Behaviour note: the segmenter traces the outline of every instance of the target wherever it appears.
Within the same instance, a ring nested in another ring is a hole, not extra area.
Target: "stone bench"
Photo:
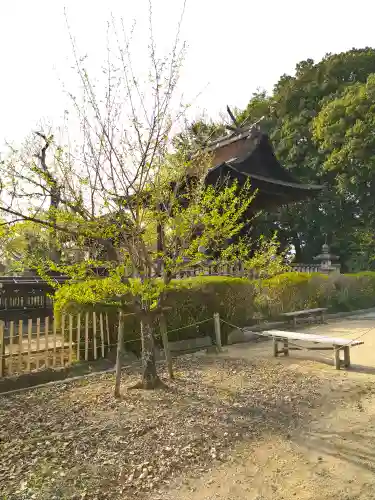
[[[321,323],[324,323],[324,315],[327,310],[327,308],[312,308],[314,309],[309,309],[284,313],[283,312],[282,316],[293,322],[293,326],[296,327],[298,318],[307,317],[314,317],[318,319]]]
[[[337,370],[342,366],[349,369],[350,363],[350,348],[364,343],[361,341],[342,338],[329,337],[315,334],[291,332],[276,330],[262,331],[262,335],[266,335],[272,337],[273,341],[273,353],[276,358],[281,353],[288,357],[290,350],[329,350],[333,351],[334,365]],[[314,344],[321,344],[323,345],[307,347],[298,345],[294,342],[290,342],[291,346],[288,341],[299,341],[310,342]],[[340,360],[340,351],[343,351],[344,355],[344,359]],[[282,347],[279,351],[279,344],[282,343]]]

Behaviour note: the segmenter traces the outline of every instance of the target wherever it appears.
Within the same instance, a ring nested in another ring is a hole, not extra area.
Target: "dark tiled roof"
[[[229,177],[237,179],[240,183],[244,183],[247,177],[256,182],[253,183],[261,186],[260,191],[267,189],[267,183],[272,192],[275,192],[276,187],[284,188],[284,194],[288,193],[292,200],[302,199],[306,197],[322,190],[324,186],[308,184],[303,184],[297,179],[287,170],[281,166],[274,153],[273,148],[267,135],[262,133],[258,130],[253,129],[244,133],[232,137],[229,142],[224,142],[223,140],[215,141],[214,148],[223,147],[233,142],[240,140],[248,140],[254,143],[249,145],[248,152],[242,157],[233,158],[211,168],[206,175],[206,184],[214,184],[225,177]]]

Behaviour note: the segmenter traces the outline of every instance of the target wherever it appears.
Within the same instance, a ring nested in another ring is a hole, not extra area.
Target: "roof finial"
[[[226,125],[225,127],[229,130],[234,133],[240,133],[242,129],[249,119],[251,117],[247,116],[240,124],[234,114],[231,110],[228,104],[227,106],[227,111],[232,121],[233,125]],[[249,127],[246,129],[253,131],[260,131],[260,126],[261,122],[263,122],[265,118],[265,115],[263,115],[255,122]]]
[[[328,254],[329,252],[329,245],[327,243],[327,233],[325,233],[325,241],[323,245],[322,246],[322,250],[323,254]]]
[[[227,106],[227,111],[233,123],[233,125],[226,125],[226,128],[231,131],[234,132],[238,132],[240,128],[240,125],[237,120],[230,108],[228,104]]]

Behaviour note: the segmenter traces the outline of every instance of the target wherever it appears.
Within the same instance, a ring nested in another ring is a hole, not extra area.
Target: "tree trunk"
[[[148,390],[162,387],[166,386],[160,379],[157,373],[156,367],[155,350],[153,326],[150,315],[146,311],[142,311],[141,316],[141,328],[142,350],[142,380],[132,388],[139,388]]]
[[[60,189],[55,182],[51,190],[51,197],[49,210],[50,214],[49,216],[49,220],[52,225],[57,225],[57,211],[59,207],[60,201]],[[61,264],[62,250],[57,245],[57,232],[54,228],[50,233],[49,242],[49,259],[56,264]]]
[[[106,255],[106,260],[108,260],[114,262],[118,262],[119,260],[118,254],[116,249],[112,241],[110,239],[103,242],[103,245],[105,249]]]

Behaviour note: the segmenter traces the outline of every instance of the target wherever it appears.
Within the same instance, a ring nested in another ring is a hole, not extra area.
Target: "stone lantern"
[[[328,273],[336,271],[339,271],[340,267],[339,264],[332,264],[332,261],[338,261],[339,257],[330,253],[329,245],[326,243],[322,245],[322,253],[314,257],[314,260],[319,262],[320,267],[319,270],[324,273]]]

